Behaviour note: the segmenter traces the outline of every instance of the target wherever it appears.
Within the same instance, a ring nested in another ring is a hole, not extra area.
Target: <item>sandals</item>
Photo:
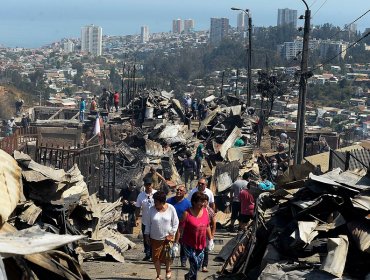
[[[162,279],[161,275],[158,276],[154,279],[157,280],[163,280],[163,277]]]
[[[207,267],[203,267],[202,270],[202,272],[208,272],[208,271]]]
[[[171,269],[170,271],[166,272],[166,279],[168,279],[166,280],[171,279],[172,275]]]

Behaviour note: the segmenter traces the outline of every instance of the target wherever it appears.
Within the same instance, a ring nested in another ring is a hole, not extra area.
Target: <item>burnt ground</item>
[[[129,238],[137,244],[135,248],[125,252],[125,263],[120,263],[113,260],[102,260],[88,261],[83,263],[82,267],[92,279],[113,279],[117,280],[136,279],[146,280],[155,279],[156,275],[153,263],[142,261],[144,255],[142,241],[135,233],[134,237]],[[199,280],[206,279],[213,279],[217,278],[217,272],[222,268],[223,262],[215,261],[214,259],[222,248],[235,234],[218,231],[215,237],[215,250],[211,252],[209,258],[208,273],[203,272],[199,272],[198,277]],[[188,272],[189,264],[187,263],[187,268],[180,267],[179,259],[176,258],[172,266],[172,279],[184,279],[184,274]],[[163,267],[162,277],[165,277],[165,270]]]

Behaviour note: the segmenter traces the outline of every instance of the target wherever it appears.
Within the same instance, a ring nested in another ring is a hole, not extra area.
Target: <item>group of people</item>
[[[182,162],[182,164],[180,168],[180,174],[184,176],[184,179],[185,185],[189,190],[191,182],[194,180],[195,176],[199,179],[201,176],[202,166],[202,162],[205,156],[204,145],[205,144],[201,143],[197,146],[194,158],[192,158],[192,153],[189,151],[186,152],[186,157]]]
[[[108,113],[113,111],[118,112],[119,107],[120,95],[118,91],[111,92],[103,88],[103,92],[101,96],[100,103],[100,107],[106,114],[102,114],[105,121],[107,121],[106,115]],[[85,113],[87,109],[87,104],[86,99],[82,97],[79,104],[79,118],[80,122],[84,122],[85,118]],[[95,94],[94,96],[91,100],[90,107],[90,114],[93,114],[98,115],[97,111],[98,107],[98,102],[97,97]]]
[[[166,279],[172,278],[171,263],[175,256],[179,255],[182,267],[186,266],[188,260],[190,265],[189,272],[185,275],[185,279],[197,279],[197,274],[200,269],[205,272],[208,271],[208,252],[213,249],[214,244],[213,240],[216,228],[215,213],[215,205],[214,196],[211,190],[207,188],[207,181],[203,178],[199,179],[196,187],[187,195],[187,190],[184,184],[177,186],[175,195],[167,199],[166,193],[162,189],[154,190],[154,185],[153,176],[144,176],[143,183],[144,183],[143,190],[140,192],[134,181],[131,181],[127,189],[124,189],[121,194],[123,205],[123,212],[128,212],[131,226],[139,226],[139,215],[141,211],[141,230],[144,237],[143,241],[145,257],[142,261],[147,261],[152,260],[157,274],[156,280],[163,279],[161,275],[161,264],[164,264],[165,268]]]
[[[207,115],[207,106],[206,102],[202,100],[198,100],[197,98],[192,98],[190,94],[186,94],[184,97],[183,101],[183,105],[185,109],[185,116],[190,119],[197,120],[197,119],[201,121],[205,119]]]

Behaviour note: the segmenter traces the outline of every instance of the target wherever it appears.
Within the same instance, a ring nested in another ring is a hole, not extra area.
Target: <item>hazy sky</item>
[[[2,0],[0,7],[0,44],[13,47],[17,46],[35,48],[65,38],[76,38],[80,36],[80,29],[82,25],[93,24],[102,26],[104,35],[118,35],[139,34],[141,25],[148,25],[150,32],[170,31],[172,26],[172,19],[179,18],[185,19],[190,18],[195,19],[195,30],[202,30],[209,29],[210,17],[229,17],[231,26],[236,26],[237,12],[229,10],[232,6],[251,10],[254,26],[265,26],[276,25],[278,8],[288,8],[298,10],[299,15],[304,13],[305,7],[302,0],[174,0],[57,0]],[[328,22],[342,27],[370,9],[370,0],[306,0],[313,14],[312,23],[316,25]],[[361,31],[370,26],[370,12],[356,23]]]

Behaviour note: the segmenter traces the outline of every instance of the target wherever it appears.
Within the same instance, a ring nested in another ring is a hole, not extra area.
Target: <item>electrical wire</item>
[[[323,63],[320,65],[323,66],[327,64],[338,57],[339,56],[343,53],[345,52],[356,45],[358,43],[368,36],[370,35],[370,30],[368,33],[363,36],[355,42],[349,45],[348,47],[344,49],[340,52],[334,56]],[[312,71],[314,71],[318,69],[318,67],[316,67],[311,70]]]
[[[354,23],[356,22],[363,17],[368,13],[370,12],[370,9],[368,10],[360,16],[350,23],[345,25],[345,26],[349,26]],[[344,30],[339,30],[339,31],[335,33],[332,37],[334,38],[336,36],[341,32]]]
[[[354,23],[360,19],[368,13],[370,12],[370,9],[368,10],[363,14],[356,19],[352,22],[345,26],[348,26]]]
[[[315,4],[318,0],[314,0],[314,2],[309,6],[310,10]]]
[[[325,5],[328,0],[325,0],[323,3],[313,15],[312,18],[319,12],[321,8]]]

